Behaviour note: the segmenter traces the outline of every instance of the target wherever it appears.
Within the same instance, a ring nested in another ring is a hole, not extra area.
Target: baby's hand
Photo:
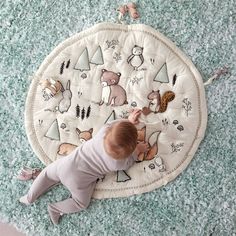
[[[132,110],[131,111],[131,112],[128,118],[129,121],[135,125],[139,123],[139,116],[141,115],[142,111],[142,110],[137,108]]]
[[[141,142],[137,144],[135,151],[135,152],[138,157],[140,153],[143,153],[148,151],[149,149],[149,144],[145,142]]]

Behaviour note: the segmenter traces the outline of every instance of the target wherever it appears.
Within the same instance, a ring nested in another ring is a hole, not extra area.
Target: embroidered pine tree
[[[115,117],[115,112],[114,109],[104,123],[105,124],[111,121],[115,120],[116,116]]]
[[[80,106],[78,104],[76,107],[76,116],[77,118],[80,117]]]
[[[89,61],[88,51],[86,47],[80,56],[74,68],[74,69],[82,71],[86,71],[90,70],[90,66]]]
[[[103,56],[102,51],[100,46],[98,46],[98,47],[92,58],[90,62],[91,64],[102,65],[104,64]]]
[[[61,65],[60,70],[60,74],[63,74],[65,64],[64,60],[63,63]]]
[[[122,170],[123,171],[117,171],[117,182],[125,182],[129,180],[131,180],[131,178],[126,172]]]
[[[70,58],[67,62],[66,67],[68,70],[70,63]]]
[[[169,79],[167,71],[167,66],[165,62],[163,65],[157,73],[154,79],[152,80],[154,81],[164,83],[169,83]]]
[[[87,109],[86,117],[87,119],[90,115],[91,110],[91,106],[90,105]]]
[[[176,74],[173,76],[173,82],[172,80],[173,87],[175,85],[177,77]]]
[[[52,140],[56,140],[60,141],[60,134],[59,130],[58,123],[57,119],[56,119],[49,128],[46,134],[45,133],[45,137],[46,137]]]
[[[84,106],[81,113],[81,119],[83,120],[85,117],[85,111]]]

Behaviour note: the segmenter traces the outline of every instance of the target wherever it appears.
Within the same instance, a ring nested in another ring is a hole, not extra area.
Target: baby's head
[[[117,121],[119,122],[115,123],[108,128],[105,135],[104,139],[104,143],[105,151],[111,156],[115,159],[124,159],[131,155],[135,149],[137,144],[137,136],[138,136],[136,127],[130,122],[128,121]]]

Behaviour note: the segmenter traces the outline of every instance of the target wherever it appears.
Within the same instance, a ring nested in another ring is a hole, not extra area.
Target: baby
[[[94,137],[75,149],[72,153],[67,156],[57,160],[46,167],[38,176],[33,183],[29,191],[25,196],[21,197],[19,201],[27,205],[32,203],[41,195],[54,185],[61,182],[71,193],[71,198],[66,199],[66,200],[54,203],[48,205],[48,211],[51,219],[54,224],[58,224],[60,217],[64,214],[74,213],[86,208],[89,206],[97,180],[104,177],[107,173],[119,170],[125,170],[132,166],[138,159],[139,153],[148,151],[148,144],[144,142],[137,144],[137,130],[135,125],[139,123],[139,117],[142,110],[136,109],[130,113],[128,119],[116,120],[109,124],[105,124]]]

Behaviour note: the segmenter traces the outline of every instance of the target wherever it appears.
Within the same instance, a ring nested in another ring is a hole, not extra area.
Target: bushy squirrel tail
[[[174,92],[170,91],[166,91],[161,98],[160,107],[158,111],[158,112],[162,113],[166,111],[168,103],[172,101],[173,99],[174,101],[175,96]]]

